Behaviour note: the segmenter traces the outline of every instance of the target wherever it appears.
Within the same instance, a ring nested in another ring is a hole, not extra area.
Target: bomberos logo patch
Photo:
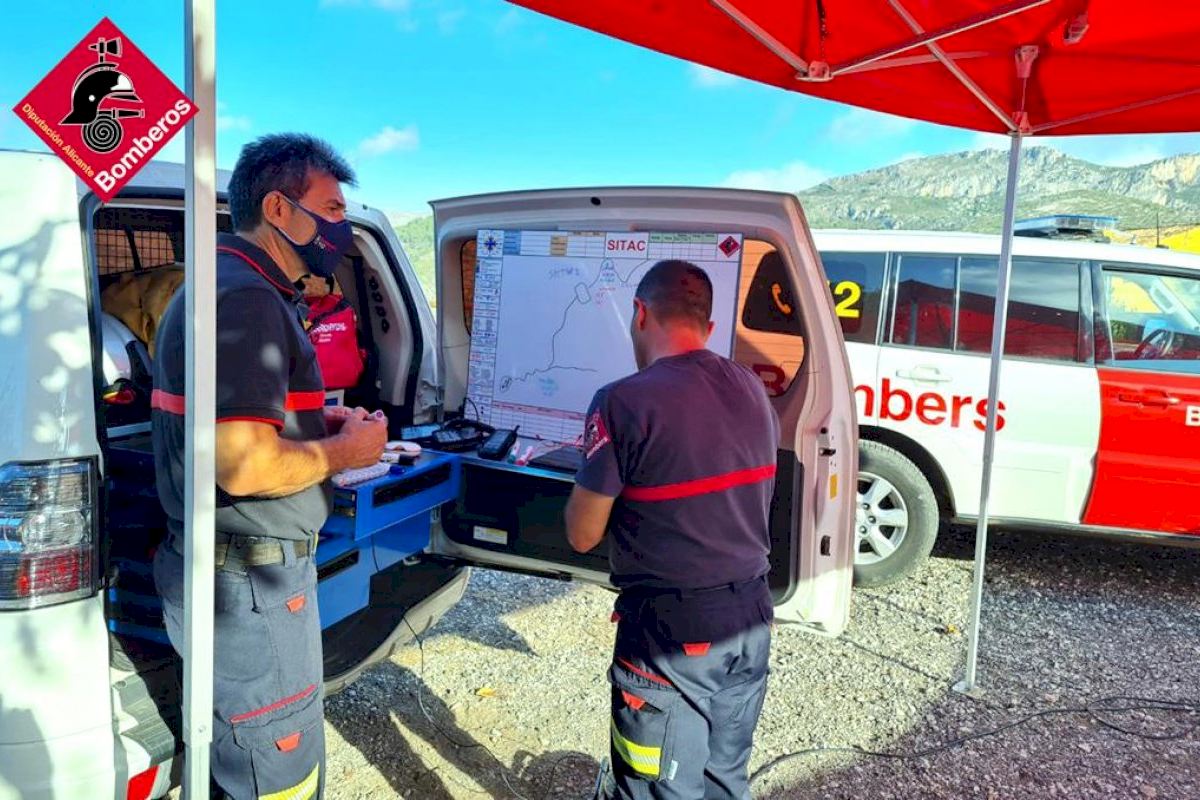
[[[103,18],[13,110],[16,114],[105,201],[112,199],[135,173],[172,139],[199,110],[108,18]]]

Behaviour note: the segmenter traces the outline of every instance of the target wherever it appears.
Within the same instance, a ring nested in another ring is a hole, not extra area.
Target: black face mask
[[[332,277],[337,266],[345,252],[349,250],[353,240],[352,228],[349,221],[332,222],[310,211],[284,195],[288,203],[308,215],[316,223],[316,232],[312,240],[303,244],[295,242],[286,232],[276,226],[276,230],[288,241],[306,266],[311,274],[326,278]]]

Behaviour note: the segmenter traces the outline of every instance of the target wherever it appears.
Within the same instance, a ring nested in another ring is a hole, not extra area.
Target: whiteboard
[[[743,238],[737,233],[575,232],[486,229],[478,232],[468,393],[471,409],[480,420],[498,428],[520,428],[521,435],[566,444],[579,442],[587,409],[597,389],[636,371],[630,332],[634,293],[639,281],[656,262],[666,259],[684,259],[703,269],[713,283],[713,333],[708,348],[728,358],[732,353]]]

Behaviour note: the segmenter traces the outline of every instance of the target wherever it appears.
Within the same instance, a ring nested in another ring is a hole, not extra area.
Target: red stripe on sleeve
[[[323,408],[325,404],[325,394],[323,390],[318,391],[306,392],[288,392],[286,397],[285,408],[289,411],[304,411],[319,410]]]
[[[247,416],[230,416],[216,419],[217,424],[229,422],[244,421],[262,423],[271,425],[278,429],[282,430],[284,426],[283,422],[271,418]]]
[[[691,497],[703,494],[714,493],[775,478],[776,470],[775,464],[757,467],[694,480],[657,486],[627,486],[622,493],[622,497],[627,500],[643,502],[657,502]]]
[[[151,408],[176,415],[184,416],[186,407],[186,400],[185,396],[181,395],[172,394],[160,389],[153,389],[151,396]]]

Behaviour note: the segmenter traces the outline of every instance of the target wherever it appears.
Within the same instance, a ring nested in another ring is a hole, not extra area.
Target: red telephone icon
[[[780,283],[776,282],[771,284],[771,292],[772,298],[777,309],[784,314],[790,316],[793,312],[791,305],[787,303],[782,299],[783,289]]]

